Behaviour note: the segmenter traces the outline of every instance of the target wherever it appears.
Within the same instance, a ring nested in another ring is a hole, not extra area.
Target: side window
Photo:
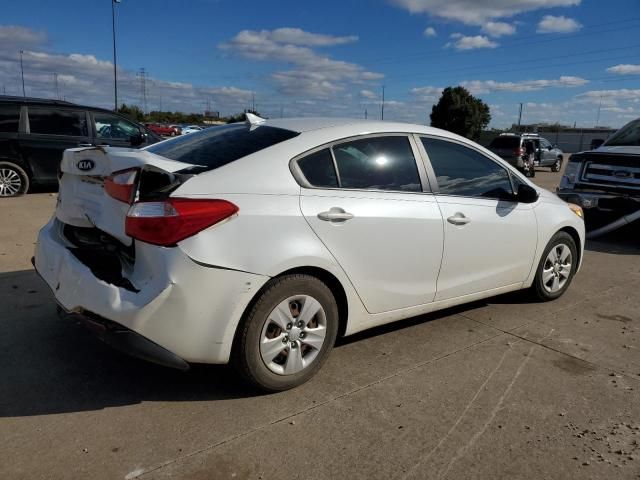
[[[96,136],[99,138],[105,138],[129,140],[131,137],[140,133],[139,128],[134,124],[118,116],[104,113],[94,113],[94,117],[96,130]]]
[[[452,142],[423,137],[422,141],[436,175],[441,194],[449,195],[503,199],[512,197],[513,193],[508,172],[498,164],[475,150]]]
[[[0,105],[0,133],[17,133],[19,129],[20,107],[19,105]]]
[[[543,138],[541,138],[540,141],[541,148],[546,149],[548,149],[550,146],[551,148],[551,143],[547,140]]]
[[[72,136],[88,136],[87,130],[86,113],[83,111],[60,109],[37,107],[28,107],[30,133]]]
[[[298,160],[297,163],[304,176],[311,185],[317,187],[334,188],[338,187],[338,182],[330,150],[327,148],[322,150],[318,151]]]
[[[387,136],[360,139],[339,144],[333,147],[341,188],[388,190],[416,192],[423,191],[416,163],[409,140],[406,136]]]

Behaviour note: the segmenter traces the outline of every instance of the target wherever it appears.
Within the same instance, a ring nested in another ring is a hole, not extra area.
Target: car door
[[[355,138],[322,148],[297,160],[294,164],[302,185],[300,201],[301,211],[311,227],[349,277],[369,313],[377,313],[429,303],[434,299],[443,246],[443,224],[439,209],[434,197],[429,191],[424,165],[416,163],[414,139],[406,135],[376,135]]]
[[[94,141],[95,145],[106,145],[118,147],[134,147],[140,145],[142,131],[137,125],[117,115],[104,112],[92,112],[93,124],[95,128]]]
[[[556,159],[556,155],[552,147],[552,144],[547,140],[541,137],[540,142],[541,154],[542,158],[541,165],[547,166],[555,163]]]
[[[28,105],[27,110],[27,117],[26,132],[20,134],[20,142],[23,155],[33,172],[33,177],[39,181],[51,182],[56,180],[57,174],[63,151],[69,148],[91,145],[91,140],[88,129],[88,115],[85,110],[74,108],[67,108],[55,106],[46,106]]]
[[[443,300],[519,284],[526,279],[531,269],[537,242],[537,223],[531,204],[522,204],[515,201],[510,174],[505,167],[477,150],[461,143],[440,138],[423,136],[420,143],[428,160],[427,167],[435,178],[435,196],[444,220],[444,251],[437,286],[436,300]]]

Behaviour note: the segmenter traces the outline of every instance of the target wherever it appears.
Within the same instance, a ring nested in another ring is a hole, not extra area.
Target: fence
[[[590,149],[591,140],[600,139],[604,140],[610,136],[615,130],[607,132],[598,132],[582,131],[581,130],[568,132],[541,132],[539,135],[558,147],[565,153],[573,153]],[[484,131],[481,135],[479,142],[482,146],[487,146],[498,134],[494,132]]]

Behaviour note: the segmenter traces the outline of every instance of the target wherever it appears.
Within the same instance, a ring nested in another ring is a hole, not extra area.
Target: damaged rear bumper
[[[35,269],[51,289],[56,300],[65,311],[85,317],[105,326],[103,340],[115,346],[156,362],[178,364],[195,362],[202,363],[227,363],[236,328],[247,304],[270,277],[250,273],[199,265],[192,260],[178,247],[164,248],[138,242],[135,247],[135,264],[123,268],[123,276],[131,285],[118,285],[100,278],[73,253],[73,247],[63,234],[60,222],[52,219],[39,233],[34,262]],[[120,327],[111,329],[105,327],[110,321]]]

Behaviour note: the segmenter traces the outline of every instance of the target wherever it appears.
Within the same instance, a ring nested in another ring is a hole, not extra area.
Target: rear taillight
[[[139,169],[134,168],[115,172],[104,180],[104,185],[105,191],[112,197],[128,204],[132,204],[135,197],[137,177],[138,177]]]
[[[522,156],[525,153],[523,148],[518,148],[514,150],[514,155],[518,156]]]
[[[171,246],[237,213],[240,209],[231,202],[217,199],[204,199],[171,198],[160,202],[137,202],[130,208],[126,218],[125,229],[127,235],[141,241],[162,246]]]

